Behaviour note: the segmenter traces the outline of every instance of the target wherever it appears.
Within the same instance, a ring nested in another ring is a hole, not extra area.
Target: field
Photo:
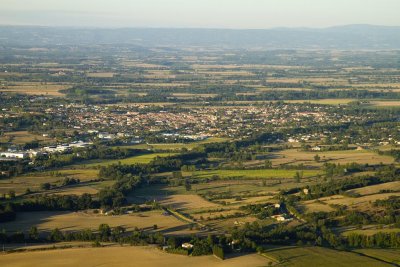
[[[394,182],[390,182],[376,185],[363,187],[361,188],[350,190],[347,191],[348,193],[353,194],[362,195],[360,196],[375,194],[379,193],[383,190],[400,191],[400,181],[396,181]]]
[[[385,164],[390,164],[394,162],[394,158],[389,156],[379,155],[369,150],[355,150],[333,151],[329,151],[325,152],[321,151],[314,151],[310,152],[306,151],[302,151],[297,149],[289,149],[281,151],[272,154],[270,158],[274,166],[289,164],[301,164],[313,166],[321,166],[325,163],[329,162],[330,163],[343,164],[355,162],[361,164],[380,164],[381,162]],[[316,162],[313,157],[318,154],[321,157],[320,162]]]
[[[16,131],[14,132],[7,132],[2,136],[0,136],[0,143],[5,142],[11,142],[17,144],[23,144],[34,141],[46,142],[47,141],[52,141],[53,139],[46,137],[44,137],[41,135],[32,134],[26,131]]]
[[[202,141],[201,141],[186,143],[168,143],[148,144],[143,144],[128,146],[126,146],[126,148],[147,149],[162,150],[160,151],[167,150],[180,150],[183,148],[190,150],[203,144],[218,142],[225,142],[230,140],[227,138],[211,137],[207,139]]]
[[[354,198],[355,197],[349,197],[340,195],[336,195],[328,197],[321,198],[319,199],[327,204],[329,204],[344,205],[349,207],[350,209],[361,210],[359,211],[366,210],[370,210],[372,207],[372,203],[377,200],[386,199],[390,197],[391,196],[400,196],[400,192],[395,192],[393,193],[388,193],[376,194],[358,197]],[[309,203],[307,200],[305,203]]]
[[[358,249],[354,252],[360,253],[364,255],[378,259],[399,265],[400,263],[400,250],[398,249]]]
[[[44,183],[58,184],[66,177],[78,179],[82,182],[87,182],[96,179],[98,171],[90,169],[68,169],[64,170],[57,170],[62,175],[61,177],[51,176],[48,172],[34,173],[19,176],[10,178],[6,178],[0,179],[0,194],[4,194],[9,192],[10,190],[14,190],[17,195],[24,193],[28,188],[32,191],[37,191],[40,189],[40,185]],[[85,186],[90,186],[89,184],[85,184]],[[69,187],[68,190],[69,190],[73,187]],[[62,190],[67,190],[66,188]]]
[[[356,100],[357,99],[317,99],[315,100],[285,100],[285,102],[290,103],[310,103],[314,104],[331,105],[342,105],[347,104]]]
[[[371,101],[370,103],[372,106],[381,107],[400,107],[400,101]]]
[[[279,258],[282,263],[278,266],[288,266],[304,267],[315,266],[334,267],[343,266],[366,267],[392,266],[381,261],[358,255],[355,253],[338,251],[319,247],[284,247],[280,248],[276,248],[268,250],[263,254],[277,261]]]
[[[194,172],[194,177],[199,178],[209,178],[216,175],[223,179],[230,178],[260,178],[293,178],[297,171],[295,170],[285,170],[268,169],[264,170],[222,170],[202,171],[198,171]],[[314,177],[319,174],[319,170],[304,170],[303,172],[304,178]],[[189,175],[193,173],[187,173]]]
[[[43,266],[81,266],[83,265],[88,267],[107,266],[111,267],[128,266],[155,267],[162,266],[185,266],[200,267],[204,266],[217,267],[226,267],[230,266],[251,267],[266,266],[271,261],[266,258],[255,254],[244,255],[235,257],[222,261],[213,256],[190,257],[170,254],[168,254],[157,249],[148,247],[128,247],[87,248],[79,248],[56,250],[32,252],[15,253],[4,255],[0,255],[0,265],[6,267]]]
[[[369,227],[371,228],[363,229],[359,229],[346,231],[341,234],[344,236],[346,236],[353,233],[365,235],[370,236],[379,233],[400,233],[400,229],[396,228],[389,228]]]
[[[135,156],[123,159],[109,160],[93,160],[87,161],[75,166],[82,166],[82,165],[87,168],[91,168],[99,166],[106,166],[114,164],[119,164],[119,162],[122,164],[144,164],[148,163],[152,160],[157,157],[166,157],[176,155],[173,153],[154,153],[150,154],[144,154],[146,155]]]
[[[17,82],[8,85],[4,88],[1,88],[0,91],[4,92],[25,93],[23,94],[34,95],[41,95],[58,96],[62,96],[64,95],[58,91],[69,88],[70,86],[68,85],[52,83],[48,83],[44,84],[36,82]]]
[[[303,213],[323,212],[329,212],[335,210],[323,202],[314,201],[314,200],[312,201],[308,201],[302,204],[299,204],[298,207]]]
[[[218,207],[218,205],[208,201],[197,195],[182,195],[176,194],[178,195],[162,196],[157,195],[153,196],[146,196],[147,199],[151,200],[155,200],[159,202],[163,205],[173,207],[174,209],[178,209],[191,210],[201,207],[202,208],[213,208]]]
[[[40,231],[49,232],[53,229],[58,228],[62,231],[74,231],[88,229],[97,229],[100,224],[105,223],[110,225],[110,227],[123,226],[129,231],[134,229],[136,227],[146,230],[153,230],[153,225],[157,225],[157,230],[167,234],[192,233],[188,228],[188,225],[172,216],[167,216],[163,215],[161,210],[152,211],[123,215],[113,216],[109,216],[87,212],[22,212],[17,214],[17,220],[9,223],[3,223],[2,228],[8,231],[28,231],[32,225],[37,226]]]

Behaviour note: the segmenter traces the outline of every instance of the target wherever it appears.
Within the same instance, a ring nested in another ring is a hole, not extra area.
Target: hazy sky
[[[0,24],[68,26],[115,27],[184,27],[229,28],[260,28],[283,27],[321,27],[350,24],[368,24],[400,26],[400,0],[0,0]]]

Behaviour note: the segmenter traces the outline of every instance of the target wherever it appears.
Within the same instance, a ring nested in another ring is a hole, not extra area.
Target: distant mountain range
[[[35,46],[58,45],[90,45],[95,44],[128,45],[136,45],[148,47],[167,46],[171,47],[198,46],[233,48],[256,49],[327,49],[358,50],[362,49],[375,50],[381,50],[400,49],[400,27],[375,26],[371,25],[348,25],[321,29],[307,28],[277,28],[261,30],[198,29],[138,28],[100,29],[94,28],[41,27],[31,26],[0,26],[0,45],[7,46]]]

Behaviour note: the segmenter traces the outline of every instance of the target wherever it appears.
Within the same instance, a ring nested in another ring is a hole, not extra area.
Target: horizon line
[[[95,26],[89,26],[81,25],[83,26],[62,25],[50,26],[52,25],[29,24],[0,24],[0,27],[12,27],[51,28],[77,29],[94,29],[92,30],[101,29],[155,29],[166,30],[170,29],[177,30],[230,30],[234,31],[257,30],[280,30],[284,29],[293,30],[323,30],[335,28],[341,28],[358,26],[371,27],[394,28],[400,28],[400,25],[389,25],[369,24],[361,23],[359,24],[341,24],[329,26],[321,27],[313,27],[303,26],[295,27],[281,26],[265,28],[239,28],[217,27],[173,27],[151,26],[117,26],[113,27]]]

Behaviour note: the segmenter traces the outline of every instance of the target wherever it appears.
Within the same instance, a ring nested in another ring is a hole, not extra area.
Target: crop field
[[[22,212],[17,214],[17,221],[2,224],[2,228],[8,231],[28,231],[31,226],[36,226],[40,231],[49,232],[53,229],[57,228],[63,231],[75,231],[87,229],[96,230],[100,224],[104,223],[110,225],[110,227],[123,226],[128,231],[132,230],[136,227],[153,232],[153,225],[157,225],[157,230],[167,234],[178,233],[193,233],[188,229],[188,225],[172,216],[165,216],[161,210],[152,211],[123,215],[110,216],[85,212]]]
[[[17,267],[32,266],[33,263],[36,266],[63,266],[67,267],[72,266],[80,266],[83,264],[88,267],[103,266],[115,267],[124,266],[138,266],[147,267],[170,266],[186,266],[201,267],[205,266],[216,267],[252,267],[267,266],[270,261],[266,258],[256,254],[240,255],[222,261],[213,256],[190,257],[165,253],[155,248],[147,247],[116,247],[92,248],[77,248],[30,252],[15,253],[3,255],[0,255],[0,265],[6,267]]]
[[[328,204],[334,204],[343,205],[347,206],[352,209],[356,209],[361,211],[364,210],[372,209],[372,205],[371,203],[377,200],[383,200],[388,198],[391,196],[400,196],[400,192],[396,192],[394,193],[388,193],[376,194],[359,197],[354,198],[352,197],[348,197],[340,195],[336,195],[328,197],[320,198],[320,200]]]
[[[235,195],[241,195],[249,193],[262,196],[269,194],[273,195],[281,189],[287,189],[295,187],[298,187],[298,183],[286,178],[278,179],[271,178],[264,181],[266,183],[265,187],[260,179],[226,180],[221,180],[211,181],[207,183],[192,184],[192,190],[186,191],[184,186],[173,186],[159,185],[145,186],[134,191],[134,195],[143,197],[152,196],[160,196],[181,195],[204,194],[217,194],[223,192],[229,192]],[[314,183],[305,181],[301,183],[303,186]]]
[[[51,83],[44,84],[35,82],[18,82],[7,85],[6,87],[0,89],[0,91],[4,92],[8,92],[21,93],[31,95],[40,95],[59,96],[63,96],[63,94],[59,91],[66,89],[70,87],[70,85],[59,84]]]
[[[280,248],[276,248],[268,250],[262,254],[281,262],[280,266],[294,266],[299,267],[320,266],[329,267],[346,266],[365,267],[392,266],[379,260],[375,260],[367,257],[361,256],[355,253],[339,251],[318,247],[284,247]]]
[[[356,99],[317,99],[315,100],[285,100],[285,102],[290,103],[309,103],[313,104],[330,105],[345,105],[351,102],[356,101]]]
[[[208,201],[197,195],[181,195],[177,194],[179,195],[161,196],[146,196],[147,199],[151,200],[155,200],[159,202],[163,205],[173,207],[174,209],[178,209],[189,210],[201,208],[214,208],[220,206],[218,205]]]
[[[154,153],[152,154],[148,154],[137,156],[135,156],[123,159],[109,160],[93,160],[87,161],[75,166],[80,166],[80,167],[84,166],[86,168],[91,168],[99,166],[106,166],[114,164],[120,164],[118,163],[125,164],[144,164],[148,163],[152,160],[157,157],[166,157],[176,155],[173,153]]]
[[[216,175],[223,179],[232,178],[247,178],[251,179],[258,178],[262,179],[263,178],[293,178],[297,171],[295,170],[285,170],[268,169],[264,170],[222,170],[202,171],[198,171],[194,172],[194,178],[209,178]],[[303,170],[304,179],[305,178],[313,177],[319,174],[319,170]],[[189,175],[193,173],[186,174]]]
[[[94,73],[87,73],[86,75],[87,77],[96,78],[111,78],[116,74],[112,72],[96,72]]]
[[[323,212],[329,212],[335,210],[323,202],[319,201],[312,200],[310,201],[305,201],[298,205],[298,208],[304,213]]]
[[[97,190],[103,187],[110,182],[106,181],[96,183],[88,184],[87,182],[97,179],[98,170],[88,169],[60,169],[56,171],[62,175],[60,176],[53,176],[48,172],[43,172],[33,173],[7,178],[0,179],[0,194],[7,194],[11,189],[18,195],[25,193],[28,188],[32,191],[40,191],[41,184],[48,183],[59,186],[63,179],[67,177],[72,178],[79,179],[82,184],[74,186],[65,187],[51,192],[60,193],[65,193],[70,192],[78,194],[82,194],[86,191],[91,192],[95,192],[92,190]]]
[[[400,253],[400,249],[358,249],[354,252],[360,253],[367,256],[382,260],[391,263],[399,265],[400,263],[400,256],[399,258]]]
[[[68,168],[64,168],[66,169],[60,169],[56,171],[59,172],[64,176],[67,176],[73,178],[79,179],[82,181],[89,181],[97,178],[98,172],[98,170],[90,169],[69,168]]]
[[[370,236],[379,233],[400,233],[400,229],[398,228],[382,228],[370,226],[366,226],[367,229],[358,229],[345,231],[341,233],[344,236],[355,233],[358,234]]]
[[[46,191],[46,194],[65,195],[77,195],[79,196],[86,193],[87,194],[92,194],[92,195],[97,193],[102,189],[106,187],[109,187],[113,185],[115,181],[109,180],[104,180],[106,181],[92,182],[86,182],[75,185],[64,186],[60,188],[51,189]]]
[[[48,182],[51,183],[55,183],[63,179],[59,177],[52,177],[44,174],[42,175],[24,175],[10,178],[6,178],[0,179],[0,194],[6,194],[11,190],[15,191],[17,195],[25,193],[26,189],[29,188],[32,190],[37,190],[40,188],[40,184]]]
[[[321,151],[314,151],[310,152],[306,151],[302,151],[297,149],[288,149],[276,153],[272,153],[270,157],[273,164],[276,166],[288,164],[301,164],[313,166],[321,166],[325,163],[329,162],[330,163],[342,164],[351,163],[355,162],[361,164],[380,164],[381,162],[385,164],[389,164],[394,163],[394,158],[389,156],[379,155],[369,150],[356,150],[334,151],[329,151],[325,152]],[[316,162],[314,158],[317,154],[321,157],[320,161]]]
[[[379,107],[400,107],[400,101],[371,101],[370,103],[372,106]]]
[[[352,194],[362,195],[360,196],[375,194],[379,193],[384,190],[399,191],[400,191],[400,181],[396,181],[394,182],[390,182],[376,185],[368,186],[356,189],[346,191],[349,193]]]
[[[17,144],[23,144],[34,141],[44,142],[48,141],[52,141],[53,139],[46,137],[41,136],[43,135],[38,135],[30,133],[27,131],[17,131],[13,132],[7,132],[2,136],[0,136],[0,143],[9,142],[11,142]]]
[[[147,149],[152,149],[164,151],[162,150],[180,150],[183,148],[190,150],[203,144],[211,143],[224,142],[229,141],[229,138],[214,137],[210,137],[210,138],[201,141],[186,143],[169,143],[149,144],[143,144],[128,146],[126,146],[126,148]]]

